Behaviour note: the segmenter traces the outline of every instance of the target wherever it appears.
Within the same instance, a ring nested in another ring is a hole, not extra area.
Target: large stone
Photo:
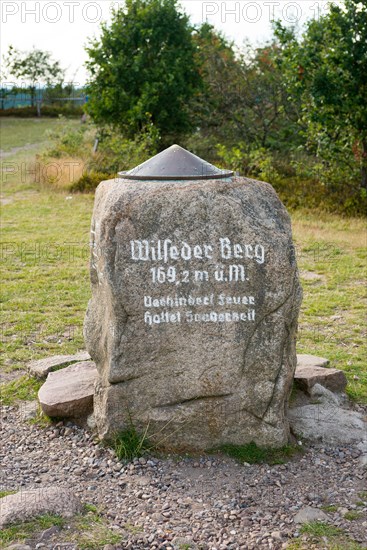
[[[316,383],[319,384],[332,391],[337,392],[342,392],[345,390],[347,383],[347,379],[343,371],[333,368],[326,368],[322,365],[328,364],[328,360],[326,359],[308,355],[297,355],[297,366],[294,379],[297,386],[302,390],[309,394]]]
[[[82,507],[81,503],[71,490],[56,486],[44,487],[38,489],[22,490],[15,494],[6,496],[0,499],[0,530],[6,526],[15,523],[28,521],[35,517],[46,514],[52,514],[59,515],[66,518],[70,518],[77,513],[82,511]]]
[[[77,363],[58,371],[49,373],[46,381],[40,389],[38,394],[38,398],[43,411],[47,415],[51,417],[70,417],[77,418],[89,416],[93,409],[93,402],[94,386],[97,376],[97,372],[95,365],[91,360],[85,362]]]
[[[90,360],[90,356],[87,352],[83,351],[73,355],[59,355],[48,357],[43,359],[30,361],[27,366],[30,374],[39,378],[46,378],[48,373],[52,371],[58,367],[68,364],[82,361],[86,361]]]
[[[320,443],[334,445],[348,445],[353,443],[360,442],[366,439],[367,431],[367,425],[366,418],[359,412],[342,408],[330,399],[328,403],[325,395],[320,396],[320,403],[310,404],[290,409],[288,413],[289,418],[293,432],[299,436],[312,443]]]
[[[92,250],[91,271],[92,293],[85,320],[85,337],[88,351],[96,364],[99,375],[94,401],[97,426],[101,437],[107,437],[133,423],[138,430],[145,431],[155,443],[175,449],[189,448],[206,449],[225,443],[242,444],[253,441],[262,446],[280,446],[288,441],[289,431],[286,408],[296,365],[295,340],[301,295],[289,216],[272,187],[267,183],[236,177],[231,180],[179,181],[141,181],[113,180],[102,182],[97,189],[91,230]]]

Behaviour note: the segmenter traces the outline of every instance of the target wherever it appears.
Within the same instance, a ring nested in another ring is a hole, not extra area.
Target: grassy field
[[[47,140],[47,131],[54,129],[66,123],[63,119],[41,118],[28,119],[0,117],[0,150],[5,151],[9,151],[13,148],[36,144]],[[80,124],[79,120],[68,120],[67,123],[69,126]]]
[[[93,202],[93,195],[74,195],[42,189],[38,186],[34,163],[35,154],[43,149],[47,140],[46,130],[58,124],[78,125],[78,121],[1,119],[1,149],[6,151],[34,143],[33,149],[21,149],[2,159],[2,196],[1,275],[3,283],[1,288],[2,322],[3,371],[23,370],[27,361],[53,354],[68,353],[83,349],[82,326],[85,311],[90,292],[88,271],[89,253],[89,228]],[[316,212],[297,211],[292,214],[294,235],[304,293],[299,332],[298,352],[324,356],[330,359],[331,365],[344,370],[349,380],[348,393],[359,402],[367,403],[366,328],[366,221],[359,219],[345,219],[338,216]]]

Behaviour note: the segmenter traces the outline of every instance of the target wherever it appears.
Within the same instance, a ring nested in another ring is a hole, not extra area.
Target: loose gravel
[[[366,482],[367,472],[359,460],[361,452],[357,447],[328,448],[324,447],[309,447],[286,464],[273,466],[240,464],[224,456],[176,457],[151,457],[136,459],[127,464],[121,464],[112,450],[101,447],[91,433],[68,422],[42,427],[25,421],[17,407],[1,407],[1,489],[10,491],[57,485],[72,488],[82,501],[96,506],[111,529],[122,535],[122,542],[116,546],[108,545],[104,549],[200,549],[209,550],[240,549],[246,550],[287,548],[292,541],[305,539],[307,548],[321,548],[307,543],[307,536],[300,533],[300,526],[294,523],[294,517],[301,508],[309,506],[326,510],[332,525],[340,528],[353,540],[367,548],[367,505]],[[348,521],[344,516],[349,511],[358,511],[360,517]],[[39,544],[33,548],[56,548],[46,544]],[[76,548],[60,544],[57,548]]]

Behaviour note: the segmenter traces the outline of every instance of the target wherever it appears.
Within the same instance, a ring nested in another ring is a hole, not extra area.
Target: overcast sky
[[[78,84],[84,84],[88,75],[83,65],[87,57],[84,48],[89,38],[98,35],[101,21],[110,21],[112,6],[123,5],[123,1],[93,0],[37,0],[2,0],[0,5],[1,13],[1,26],[0,39],[1,55],[6,52],[10,44],[21,50],[29,50],[34,46],[39,49],[50,51],[66,70],[66,81],[74,80]],[[297,22],[300,27],[309,18],[317,17],[327,9],[328,0],[302,0],[292,1],[278,0],[214,1],[182,0],[181,5],[194,23],[198,24],[207,21],[223,32],[227,37],[233,39],[240,47],[244,40],[249,40],[254,44],[264,43],[271,35],[271,19],[278,18],[289,24]]]

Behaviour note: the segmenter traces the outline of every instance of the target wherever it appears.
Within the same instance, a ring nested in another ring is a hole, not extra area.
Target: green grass
[[[40,388],[43,383],[44,382],[40,380],[27,375],[25,375],[8,383],[0,384],[0,403],[3,405],[11,405],[17,401],[32,400],[37,399],[37,395]]]
[[[310,548],[318,548],[326,550],[362,550],[363,547],[358,543],[352,540],[344,534],[343,530],[322,522],[315,521],[303,525],[300,529],[300,533],[307,536],[307,540],[305,541],[301,539],[290,542],[287,547],[287,550],[307,550]]]
[[[5,160],[7,164],[12,162],[15,166],[10,173],[3,174],[2,195],[11,202],[2,207],[2,240],[0,262],[2,284],[1,289],[2,324],[1,341],[3,352],[3,369],[8,370],[22,369],[27,361],[55,354],[69,354],[84,348],[82,325],[87,302],[90,294],[89,277],[89,229],[94,197],[87,195],[75,195],[68,201],[64,193],[46,192],[39,191],[39,186],[24,176],[23,171],[34,159],[35,151],[25,151]]]
[[[133,426],[120,432],[113,437],[109,444],[114,451],[119,460],[130,460],[141,457],[146,452],[151,449],[145,433],[139,434]]]
[[[38,122],[19,119],[0,119],[3,148],[20,147],[31,140],[40,144],[35,149],[19,152],[5,161],[14,163],[13,171],[4,175],[1,194],[9,202],[2,207],[1,296],[3,324],[1,338],[3,361],[1,368],[8,371],[22,369],[27,361],[55,354],[72,353],[84,348],[82,326],[90,291],[88,267],[89,261],[89,232],[93,203],[93,195],[73,195],[69,201],[65,192],[41,189],[36,175],[25,177],[23,164],[28,168],[38,152],[42,152],[45,128],[54,128],[58,121],[54,119],[42,119]],[[332,367],[342,369],[348,377],[348,395],[362,403],[367,403],[366,329],[366,255],[365,222],[360,219],[345,219],[340,216],[302,210],[292,213],[295,243],[300,270],[315,273],[323,277],[318,280],[308,280],[302,276],[304,296],[299,323],[298,352],[324,356],[330,359]],[[66,124],[78,124],[77,120]]]
[[[78,549],[83,550],[99,550],[108,544],[113,544],[112,545],[120,543],[122,537],[110,529],[105,523],[100,513],[94,505],[85,505],[86,514],[78,516],[72,521],[71,525],[70,533],[64,534],[64,541],[77,543]]]
[[[326,537],[339,536],[344,532],[341,529],[320,521],[313,521],[303,525],[300,529],[300,533],[310,535],[314,537]]]
[[[244,462],[251,464],[262,463],[266,463],[271,465],[278,464],[282,464],[288,460],[293,456],[300,451],[298,447],[288,445],[278,449],[263,448],[259,447],[253,442],[246,445],[240,445],[226,444],[221,446],[216,450],[229,456],[243,463]]]
[[[327,512],[336,512],[337,510],[337,506],[335,505],[326,505],[321,507],[322,509],[323,510]]]
[[[318,215],[313,212],[298,211],[293,214],[293,230],[304,295],[299,322],[299,330],[297,348],[298,353],[308,353],[329,358],[330,366],[344,371],[348,380],[347,392],[350,397],[362,403],[367,403],[367,366],[365,360],[366,353],[367,329],[365,314],[367,302],[366,287],[365,283],[367,262],[366,241],[366,222],[361,219],[344,219],[339,216],[326,214]],[[321,275],[320,279],[308,280],[301,271]]]
[[[129,523],[125,523],[123,526],[125,530],[129,532],[130,533],[135,534],[135,535],[139,533],[144,532],[144,528],[142,526],[138,525],[133,525]]]
[[[65,123],[71,126],[76,126],[81,123],[76,120],[69,120],[53,118],[33,118],[25,119],[8,117],[0,117],[0,150],[8,151],[16,147],[22,147],[47,140],[47,132],[52,129],[59,127]]]
[[[85,504],[85,514],[76,516],[67,522],[59,516],[45,515],[41,516],[30,521],[24,522],[10,526],[0,531],[0,548],[4,548],[11,543],[20,542],[30,537],[39,535],[42,531],[54,525],[59,527],[58,542],[68,542],[77,543],[79,549],[84,550],[98,550],[108,544],[118,544],[121,540],[121,536],[112,531],[105,523],[100,513],[94,505]]]
[[[339,537],[333,537],[330,541],[323,538],[312,538],[312,548],[316,549],[329,550],[364,550],[365,547],[356,542],[349,539],[346,537],[343,536]],[[290,542],[287,546],[287,550],[310,550],[310,545],[309,541],[305,542],[300,540]]]
[[[348,521],[352,521],[357,520],[365,516],[364,515],[362,512],[354,510],[351,510],[344,515],[344,518],[348,520]]]
[[[49,515],[47,514],[26,522],[15,524],[5,528],[0,531],[0,548],[3,548],[11,543],[20,542],[30,537],[36,533],[38,533],[53,526],[63,527],[65,520],[59,516],[55,515]]]

